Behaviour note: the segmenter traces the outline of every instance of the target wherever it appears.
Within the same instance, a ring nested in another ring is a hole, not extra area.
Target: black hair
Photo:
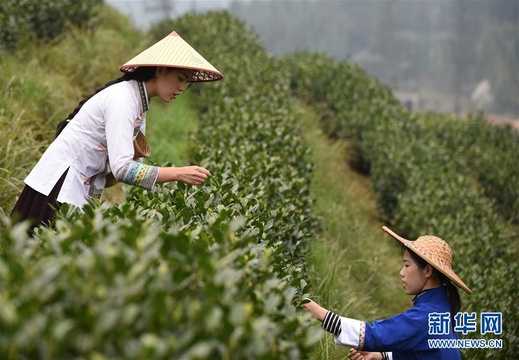
[[[415,263],[423,270],[428,264],[433,268],[435,273],[438,275],[440,282],[446,286],[447,292],[449,299],[450,306],[451,312],[451,324],[455,324],[454,317],[461,309],[462,304],[460,296],[457,288],[448,277],[429,264],[423,259],[411,250],[405,247],[404,246],[404,250],[408,250]]]
[[[57,126],[55,136],[56,138],[60,134],[63,129],[67,126],[68,122],[74,118],[84,104],[92,97],[96,94],[108,87],[115,84],[119,83],[123,81],[135,80],[142,81],[146,81],[152,78],[156,73],[157,67],[149,67],[146,66],[142,67],[138,67],[132,72],[126,73],[118,78],[115,79],[108,82],[103,86],[99,88],[79,102],[76,108],[68,115],[66,119],[60,122]]]

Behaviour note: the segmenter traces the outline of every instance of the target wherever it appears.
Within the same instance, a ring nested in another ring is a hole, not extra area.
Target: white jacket
[[[139,131],[145,132],[148,101],[144,84],[142,97],[137,80],[119,82],[104,89],[89,99],[56,139],[50,145],[25,180],[26,185],[47,196],[65,171],[69,170],[57,199],[61,203],[68,203],[81,207],[85,205],[91,197],[100,197],[105,185],[105,176],[111,169],[116,179],[122,182],[152,190],[158,176],[159,167],[150,166],[133,160],[134,153],[133,140]]]

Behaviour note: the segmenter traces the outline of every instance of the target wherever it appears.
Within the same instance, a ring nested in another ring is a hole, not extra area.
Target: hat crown
[[[223,74],[220,72],[174,31],[161,40],[140,53],[118,68],[123,72],[133,72],[136,68],[144,66],[165,67],[189,69],[194,70],[193,76],[188,80],[191,82],[217,81],[223,78]]]
[[[426,236],[421,236],[416,240],[414,242],[414,247],[421,250],[421,251],[426,257],[430,259],[434,259],[438,265],[444,268],[452,269],[452,251],[449,245],[445,241],[438,237],[430,235],[424,235]]]

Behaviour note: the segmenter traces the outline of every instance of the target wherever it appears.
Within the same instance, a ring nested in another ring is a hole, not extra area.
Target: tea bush
[[[38,0],[27,0],[23,1],[13,0],[7,0],[0,2],[0,48],[9,49],[14,49],[23,41],[31,38],[46,41],[51,40],[61,35],[67,28],[67,24],[85,28],[89,26],[91,21],[95,18],[96,14],[97,5],[102,4],[104,0],[85,0],[81,1],[65,0],[49,0],[42,2]]]
[[[519,155],[519,133],[508,126],[489,126],[483,119],[472,117],[466,122],[449,116],[428,113],[423,115],[427,122],[429,128],[440,142],[466,167],[467,171],[473,174],[478,180],[486,196],[495,200],[495,207],[504,218],[519,225],[519,170],[515,164],[515,160]]]
[[[87,207],[84,215],[62,208],[63,215],[57,222],[55,231],[44,229],[37,238],[28,238],[20,227],[2,235],[8,245],[0,259],[2,298],[0,348],[6,359],[64,359],[74,357],[108,359],[198,359],[221,358],[268,359],[274,357],[302,358],[306,348],[318,338],[309,331],[307,321],[298,314],[292,302],[297,292],[286,280],[279,278],[274,270],[275,249],[258,244],[254,233],[244,231],[245,220],[223,210],[203,215],[205,221],[172,221],[165,229],[161,212],[152,210],[153,195],[148,202],[142,193],[141,200],[110,208],[106,205]],[[162,209],[170,213],[169,220],[179,215],[170,201],[169,206],[162,202]],[[176,189],[203,207],[205,198]]]

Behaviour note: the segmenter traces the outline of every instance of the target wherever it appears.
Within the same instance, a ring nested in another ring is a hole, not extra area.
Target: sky
[[[105,2],[113,6],[131,19],[136,27],[145,30],[155,21],[160,20],[161,14],[154,11],[152,9],[164,1],[162,0],[105,0]],[[173,5],[174,16],[179,16],[186,12],[194,10],[197,11],[205,11],[219,9],[227,9],[232,1],[233,0],[175,0],[171,1]]]

